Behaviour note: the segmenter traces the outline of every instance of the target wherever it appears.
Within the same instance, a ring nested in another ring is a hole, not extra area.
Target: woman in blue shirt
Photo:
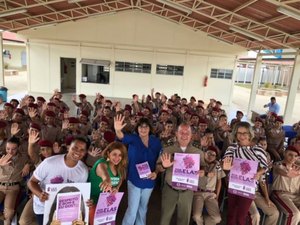
[[[157,176],[156,170],[156,162],[162,149],[161,143],[159,139],[151,134],[152,126],[148,118],[142,118],[138,121],[135,134],[123,134],[122,129],[127,125],[123,123],[125,118],[121,115],[117,115],[114,119],[114,126],[117,137],[124,143],[128,145],[128,174],[127,178],[128,192],[128,207],[122,222],[122,225],[146,225],[146,217],[148,202],[155,184],[155,180]],[[151,172],[146,178],[142,179],[139,174],[136,165],[144,162],[148,162]]]

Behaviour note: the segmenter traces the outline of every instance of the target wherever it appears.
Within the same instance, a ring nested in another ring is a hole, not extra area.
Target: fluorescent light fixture
[[[258,41],[264,41],[264,37],[251,32],[240,28],[234,27],[230,27],[229,29],[236,32],[244,35],[254,39]]]
[[[76,3],[84,1],[87,1],[85,0],[68,0],[68,3]]]
[[[4,17],[18,14],[25,13],[27,12],[27,9],[17,9],[13,10],[8,10],[4,12],[0,12],[0,17]]]
[[[277,12],[279,12],[295,19],[300,20],[300,13],[296,11],[295,11],[281,6],[277,8]]]
[[[55,26],[59,23],[49,23],[47,24],[40,24],[31,26],[30,29],[31,29],[35,30],[39,28],[43,28],[48,27]]]
[[[208,34],[208,38],[209,37],[217,41],[220,41],[226,43],[224,44],[228,44],[233,45],[233,43],[225,39],[223,39],[220,37],[214,36],[210,34]]]
[[[181,5],[172,1],[166,0],[157,0],[157,2],[159,2],[163,4],[167,5],[171,7],[186,13],[189,14],[193,13],[192,12],[192,10],[187,7]]]

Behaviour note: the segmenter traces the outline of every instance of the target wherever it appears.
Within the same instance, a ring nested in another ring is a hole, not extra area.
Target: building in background
[[[7,70],[26,70],[27,66],[26,51],[26,47],[25,40],[19,37],[14,33],[5,31],[4,33],[3,31],[3,51],[4,69]]]

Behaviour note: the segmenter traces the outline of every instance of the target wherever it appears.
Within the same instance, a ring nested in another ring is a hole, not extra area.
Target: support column
[[[248,119],[251,119],[251,115],[250,114],[254,107],[255,103],[257,90],[258,88],[258,84],[261,72],[262,60],[262,55],[258,54],[257,55],[256,62],[255,64],[253,77],[252,82],[252,87],[251,89],[249,102],[247,111],[247,115]]]
[[[3,53],[3,38],[2,34],[3,35],[1,31],[0,33],[0,55],[1,53],[0,60],[0,86],[4,86],[5,85],[4,80],[4,68]]]
[[[288,93],[287,100],[285,108],[284,117],[284,123],[287,124],[291,124],[292,122],[292,117],[295,101],[297,93],[297,90],[300,78],[300,60],[299,51],[298,51],[295,57],[294,65],[290,81],[290,85]]]

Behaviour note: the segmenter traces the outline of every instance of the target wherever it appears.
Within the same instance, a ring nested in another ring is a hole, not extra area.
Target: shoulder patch
[[[197,148],[200,149],[201,149],[201,144],[198,142],[194,142],[193,141],[192,146]]]

